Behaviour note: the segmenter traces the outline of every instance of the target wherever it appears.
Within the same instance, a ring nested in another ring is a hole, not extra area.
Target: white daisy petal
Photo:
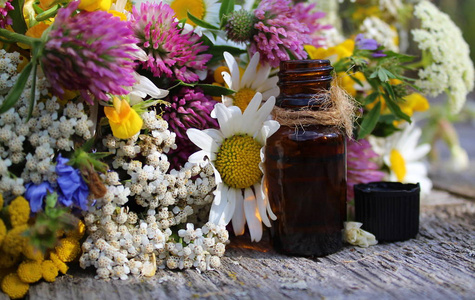
[[[244,200],[242,195],[241,190],[237,190],[236,197],[234,213],[232,219],[232,224],[234,231],[235,235],[240,235],[244,234],[245,228],[244,228],[246,221],[244,213]]]
[[[258,211],[263,223],[268,227],[271,227],[271,224],[268,217],[267,218],[266,205],[264,198],[264,194],[260,183],[254,185],[254,189],[256,194],[256,199]]]
[[[215,129],[204,129],[206,130],[202,130],[211,137],[213,138],[213,139],[218,145],[219,146],[222,142],[224,138],[223,134],[219,130]]]
[[[256,198],[253,192],[250,188],[246,188],[245,191],[244,206],[244,210],[246,219],[251,237],[251,241],[255,241],[257,242],[261,240],[262,236],[262,226],[260,218],[259,219],[259,214],[256,203]]]
[[[236,195],[241,192],[240,190],[236,190],[232,188],[230,188],[227,195],[228,199],[228,205],[227,205],[223,215],[224,219],[224,224],[228,225],[233,216],[236,205],[236,200],[237,196]]]
[[[190,140],[191,141],[197,146],[203,150],[209,152],[216,152],[219,148],[218,144],[213,140],[213,138],[204,132],[194,128],[192,128],[187,130],[187,135]]]
[[[430,144],[424,144],[420,145],[414,149],[413,150],[410,154],[410,158],[412,161],[419,160],[423,158],[429,153],[431,148]]]
[[[211,207],[209,217],[209,221],[215,224],[224,225],[224,221],[223,214],[224,213],[226,208],[229,204],[227,197],[228,192],[229,188],[228,186],[223,186],[222,190],[219,193],[219,198],[217,194],[215,198]]]
[[[266,81],[268,79],[271,69],[271,67],[269,66],[264,66],[260,65],[254,80],[251,85],[251,88],[255,90],[262,90],[261,87]]]
[[[251,59],[241,79],[241,86],[250,86],[252,82],[252,80],[255,75],[258,64],[259,64],[260,56],[259,52],[256,52]]]
[[[263,93],[263,99],[267,99],[271,97],[272,96],[277,97],[279,94],[280,90],[278,86],[275,86],[277,87],[271,89],[264,92]]]
[[[233,85],[231,75],[227,72],[223,72],[221,73],[225,82],[229,89],[234,89],[232,90],[239,88],[236,86],[235,88]]]
[[[230,53],[226,52],[223,53],[226,62],[231,73],[232,81],[232,89],[239,87],[240,73],[240,71],[237,63],[235,59]]]
[[[192,163],[199,163],[203,161],[205,156],[209,155],[209,152],[208,152],[201,150],[199,151],[198,151],[189,156],[188,161]]]

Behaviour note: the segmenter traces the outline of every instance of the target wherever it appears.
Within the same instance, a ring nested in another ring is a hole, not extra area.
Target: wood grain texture
[[[124,281],[105,281],[93,280],[93,270],[71,270],[71,274],[60,278],[53,284],[42,283],[31,286],[29,294],[30,299],[175,299],[372,299],[475,299],[475,203],[455,197],[443,192],[434,192],[422,204],[420,232],[416,239],[403,242],[380,244],[366,249],[348,246],[338,253],[322,258],[289,257],[276,253],[270,245],[268,239],[257,244],[249,244],[245,238],[233,238],[219,269],[200,274],[196,270],[176,271],[160,270],[155,277],[131,279]]]

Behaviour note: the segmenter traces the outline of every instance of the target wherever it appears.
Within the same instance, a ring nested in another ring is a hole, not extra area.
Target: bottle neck
[[[333,68],[330,64],[330,60],[293,60],[281,62],[280,69],[278,74],[279,78],[278,85],[280,89],[280,94],[276,100],[276,105],[283,108],[296,109],[303,107],[311,107],[317,111],[322,105],[329,106],[328,97],[325,96],[331,86]]]

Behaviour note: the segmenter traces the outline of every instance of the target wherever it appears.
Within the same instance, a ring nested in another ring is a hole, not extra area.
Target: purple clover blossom
[[[319,20],[325,17],[326,13],[320,11],[312,12],[317,4],[315,3],[310,4],[302,2],[298,2],[294,7],[295,11],[294,18],[304,24],[306,24],[309,29],[309,34],[312,40],[311,44],[316,47],[322,47],[326,46],[326,41],[325,37],[321,33],[322,31],[327,30],[334,27],[330,25],[323,25],[319,23]]]
[[[142,67],[152,72],[154,76],[159,77],[164,76],[173,80],[177,79],[188,83],[198,81],[201,74],[205,75],[206,69],[206,63],[211,59],[212,55],[201,53],[208,49],[208,46],[202,45],[200,38],[197,34],[193,32],[184,33],[179,22],[176,19],[175,13],[169,5],[162,2],[158,4],[146,2],[141,4],[140,11],[134,7],[131,18],[132,27],[136,35],[140,40],[139,45],[148,53],[148,60],[142,62]]]
[[[380,168],[378,164],[372,160],[379,156],[374,152],[370,143],[365,138],[357,141],[353,140],[347,140],[347,200],[350,201],[354,198],[354,193],[353,188],[355,184],[363,183],[367,183],[375,181],[381,181],[385,175],[385,173],[379,170]]]
[[[363,50],[367,50],[374,51],[372,54],[373,57],[377,58],[386,56],[386,54],[384,54],[382,50],[378,50],[378,49],[381,45],[377,43],[377,41],[373,39],[366,39],[363,34],[358,34],[355,39],[355,44],[358,49]]]
[[[62,97],[64,89],[73,90],[79,90],[82,96],[89,104],[93,104],[93,96],[98,99],[105,100],[109,99],[106,93],[117,95],[130,93],[123,86],[131,86],[135,83],[134,70],[135,65],[134,55],[138,50],[136,44],[137,40],[134,36],[128,22],[123,21],[104,11],[87,12],[87,11],[76,12],[80,1],[73,1],[66,7],[59,10],[46,43],[42,60],[44,72],[51,84],[55,93]]]
[[[56,172],[58,176],[57,180],[59,193],[58,201],[65,206],[69,206],[73,205],[79,207],[83,210],[88,210],[88,203],[89,189],[80,172],[80,171],[67,164],[70,159],[63,158],[60,154],[57,158]]]
[[[43,205],[44,200],[48,193],[53,193],[54,190],[51,185],[47,180],[37,185],[31,182],[25,185],[26,189],[25,198],[29,201],[31,212],[35,213],[41,210]]]
[[[254,27],[257,30],[257,34],[253,36],[250,47],[250,52],[251,56],[258,51],[261,55],[261,60],[269,64],[273,67],[278,67],[281,61],[292,59],[289,53],[296,59],[303,59],[307,57],[303,45],[312,43],[309,34],[310,30],[306,25],[296,18],[296,13],[294,8],[290,7],[290,0],[262,0],[259,4],[254,13],[258,20]]]
[[[210,96],[206,96],[199,88],[182,87],[176,94],[170,95],[167,100],[171,105],[164,108],[163,119],[169,123],[170,130],[176,133],[176,138],[177,150],[171,150],[169,153],[171,167],[177,168],[185,163],[190,155],[198,150],[194,144],[189,140],[185,130],[192,128],[202,129],[213,128],[217,128],[218,125],[216,120],[209,116],[216,103]]]
[[[10,4],[11,0],[3,0],[5,1],[0,1],[4,3],[0,3],[0,28],[4,28],[8,25],[12,25],[12,19],[7,15],[9,11],[13,10],[15,8]]]

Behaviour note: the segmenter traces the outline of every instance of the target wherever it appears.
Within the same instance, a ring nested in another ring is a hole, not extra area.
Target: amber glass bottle
[[[278,251],[288,254],[306,256],[322,256],[336,252],[341,248],[343,223],[346,219],[346,141],[345,134],[335,126],[310,124],[312,125],[281,126],[279,130],[267,140],[265,151],[265,174],[270,204],[277,217],[271,229],[271,233],[274,246]],[[304,107],[309,107],[313,110],[321,110],[323,106],[327,107],[332,105],[330,98],[325,96],[330,88],[333,68],[328,60],[295,60],[281,62],[279,76],[280,94],[277,99],[276,105],[287,110],[294,110]]]

